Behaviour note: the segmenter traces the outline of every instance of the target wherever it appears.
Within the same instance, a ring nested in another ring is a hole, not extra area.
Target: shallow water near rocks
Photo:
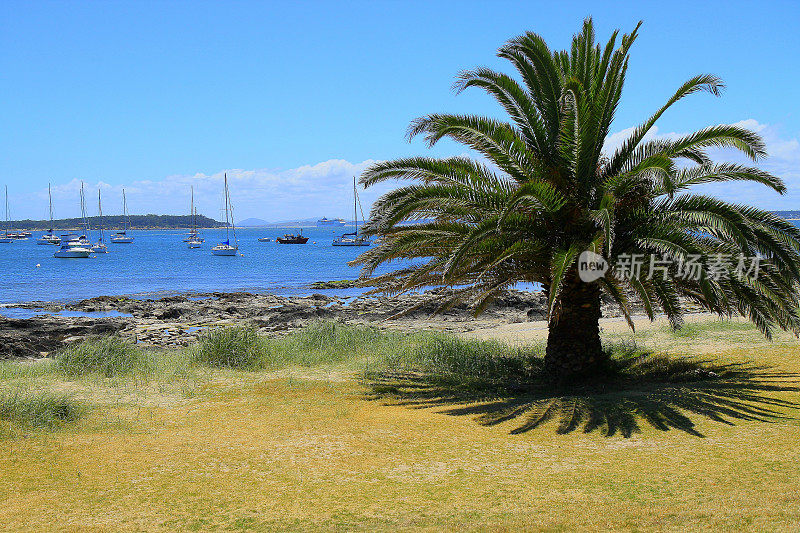
[[[106,318],[131,317],[134,315],[113,310],[103,311],[79,311],[63,310],[59,311],[49,310],[32,309],[15,307],[0,307],[0,316],[13,319],[26,319],[48,315],[73,318]]]

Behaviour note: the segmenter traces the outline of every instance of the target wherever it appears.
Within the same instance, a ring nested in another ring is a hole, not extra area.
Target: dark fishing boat
[[[308,242],[309,238],[302,235],[302,231],[299,235],[290,234],[286,234],[282,237],[276,238],[276,241],[281,244],[305,244]]]

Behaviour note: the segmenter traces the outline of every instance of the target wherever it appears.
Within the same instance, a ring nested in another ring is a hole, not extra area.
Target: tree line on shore
[[[225,227],[225,223],[217,221],[202,215],[197,215],[194,221],[192,215],[162,215],[149,214],[145,215],[131,215],[129,225],[133,228],[186,228],[194,224],[202,228],[212,228]],[[67,218],[52,220],[32,220],[28,219],[9,222],[9,226],[16,229],[41,230],[55,229],[56,230],[80,228],[84,222],[81,218]],[[124,215],[114,215],[112,216],[103,216],[102,225],[106,228],[121,228],[124,224]],[[99,217],[93,217],[87,217],[90,227],[95,228],[101,226]]]

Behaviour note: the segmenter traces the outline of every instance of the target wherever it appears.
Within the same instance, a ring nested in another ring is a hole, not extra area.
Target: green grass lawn
[[[0,524],[11,530],[386,530],[409,529],[514,530],[794,530],[800,528],[800,434],[797,341],[783,335],[770,345],[748,324],[704,321],[676,334],[658,324],[637,330],[635,339],[621,330],[603,329],[618,362],[606,383],[554,388],[541,381],[537,368],[541,346],[514,345],[427,334],[407,335],[323,324],[282,339],[253,338],[246,329],[222,332],[183,352],[142,352],[104,339],[74,347],[54,361],[0,365]],[[684,359],[693,345],[703,347],[698,358]]]

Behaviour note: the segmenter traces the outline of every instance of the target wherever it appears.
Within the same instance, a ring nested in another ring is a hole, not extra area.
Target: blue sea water
[[[131,244],[108,244],[109,254],[94,254],[88,259],[57,259],[52,256],[58,247],[37,245],[38,232],[29,240],[0,245],[0,303],[38,301],[72,301],[104,295],[156,296],[184,291],[213,292],[249,291],[289,295],[299,295],[325,291],[312,290],[307,286],[314,281],[356,279],[360,268],[350,267],[347,263],[369,248],[363,247],[333,247],[331,241],[348,228],[305,228],[302,233],[310,238],[306,245],[285,245],[274,242],[257,242],[259,237],[275,238],[298,230],[286,228],[246,228],[236,230],[242,256],[233,257],[212,256],[211,248],[225,238],[225,229],[201,230],[206,241],[201,249],[188,249],[183,240],[186,231],[174,230],[132,231],[135,241]],[[339,290],[335,294],[358,294],[362,289]],[[96,233],[89,238],[96,240]]]
[[[206,241],[201,249],[188,249],[184,241],[186,231],[173,230],[132,231],[135,241],[131,244],[108,244],[109,254],[94,254],[90,259],[57,259],[52,256],[57,247],[37,245],[35,240],[42,234],[37,232],[29,240],[0,245],[0,304],[35,301],[52,301],[69,302],[102,295],[125,295],[135,297],[155,297],[182,292],[228,292],[237,291],[260,292],[284,295],[303,295],[317,292],[351,296],[363,293],[364,289],[313,290],[308,286],[315,281],[356,279],[360,268],[347,265],[368,247],[331,247],[332,239],[349,229],[337,228],[305,228],[302,233],[310,238],[306,245],[284,245],[275,243],[273,238],[298,231],[291,228],[244,228],[236,231],[242,256],[232,257],[213,256],[210,248],[225,238],[225,229],[201,230]],[[379,269],[378,274],[408,265],[401,262]],[[270,237],[274,242],[258,242],[258,237]],[[527,284],[516,288],[531,289]],[[792,222],[800,227],[800,221]]]

